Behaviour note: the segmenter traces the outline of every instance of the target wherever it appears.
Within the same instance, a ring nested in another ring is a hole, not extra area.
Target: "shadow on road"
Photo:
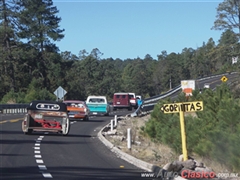
[[[97,180],[101,179],[116,180],[139,180],[144,179],[140,177],[140,173],[144,171],[142,170],[119,168],[109,168],[87,167],[67,167],[69,166],[64,167],[60,166],[62,167],[52,167],[47,169],[47,172],[51,173],[51,175],[53,179],[62,180]],[[17,168],[2,168],[0,169],[1,175],[1,180],[19,180],[32,179],[36,180],[45,179],[39,171],[37,167],[25,167],[19,168],[15,167]],[[146,180],[153,179],[151,178],[144,178]]]

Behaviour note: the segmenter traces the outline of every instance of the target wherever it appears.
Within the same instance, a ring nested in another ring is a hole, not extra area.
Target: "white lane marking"
[[[36,141],[34,149],[35,149],[34,153],[35,153],[34,157],[36,158],[36,162],[38,165],[38,167],[44,178],[53,178],[51,174],[47,172],[47,167],[42,163],[44,163],[42,159],[42,156],[39,154],[41,154],[40,147],[41,142],[44,137],[45,136],[39,136],[37,140]],[[46,134],[48,134],[48,132],[43,133]]]
[[[35,158],[42,158],[42,156],[40,155],[35,155]]]
[[[52,178],[52,175],[49,173],[42,173],[42,175],[46,178]]]
[[[36,159],[36,162],[39,163],[43,163],[43,160],[41,159]]]
[[[38,165],[39,169],[42,170],[47,170],[46,166],[44,165]]]

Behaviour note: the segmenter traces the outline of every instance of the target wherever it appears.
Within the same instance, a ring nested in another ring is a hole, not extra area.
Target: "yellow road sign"
[[[229,79],[225,76],[222,76],[221,81],[223,82],[225,82]]]
[[[196,101],[194,102],[188,102],[178,103],[166,104],[165,103],[161,109],[164,113],[176,113],[181,111],[184,112],[189,112],[202,111],[203,109],[203,102],[201,101]]]

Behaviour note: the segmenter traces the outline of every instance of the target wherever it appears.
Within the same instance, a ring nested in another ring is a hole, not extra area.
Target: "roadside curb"
[[[99,140],[113,152],[120,158],[134,165],[139,168],[149,172],[152,172],[157,176],[159,172],[161,169],[161,167],[148,163],[142,160],[136,158],[124,152],[119,149],[104,137],[102,134],[103,129],[109,126],[109,124],[107,124],[98,132],[98,136]],[[178,180],[185,180],[187,179],[180,177],[182,176],[179,176],[173,179]],[[124,116],[127,117],[129,117],[129,115]]]
[[[108,124],[102,128],[98,133],[98,137],[102,143],[106,146],[120,158],[123,159],[132,164],[135,165],[135,166],[150,172],[152,172],[152,169],[154,165],[151,164],[136,158],[124,152],[119,149],[105,138],[102,134],[103,129],[108,126]]]

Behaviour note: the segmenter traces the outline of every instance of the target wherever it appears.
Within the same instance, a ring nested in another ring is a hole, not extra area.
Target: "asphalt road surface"
[[[144,179],[140,177],[140,173],[144,171],[119,158],[113,153],[97,138],[97,134],[103,126],[109,123],[114,116],[110,115],[109,117],[101,116],[91,117],[88,122],[82,121],[71,121],[71,128],[68,136],[63,136],[59,134],[53,133],[36,132],[31,135],[24,135],[21,128],[21,124],[23,115],[0,115],[0,147],[0,180],[23,180],[27,179],[36,180],[50,179],[65,180],[80,180],[78,179],[89,180],[105,179],[114,180],[135,180]],[[121,112],[117,112],[118,115],[126,115],[128,112]]]

